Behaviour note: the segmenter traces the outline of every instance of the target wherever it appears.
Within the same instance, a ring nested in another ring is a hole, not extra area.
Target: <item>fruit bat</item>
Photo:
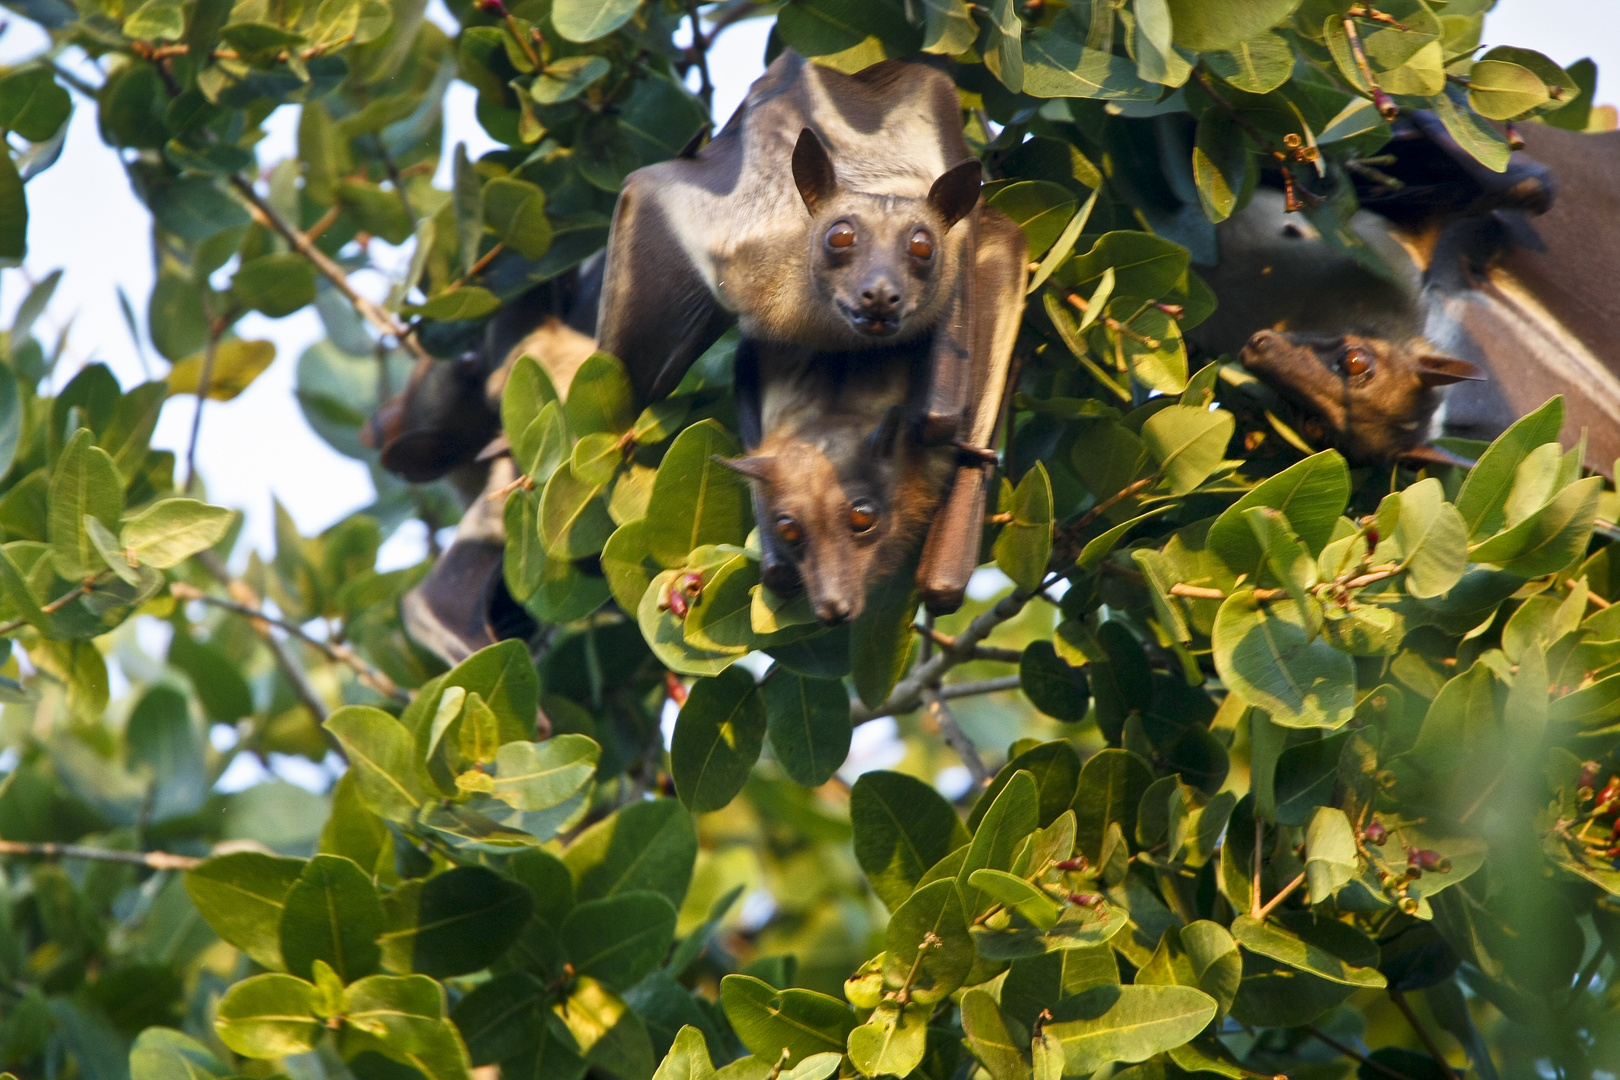
[[[1433,417],[1441,402],[1436,387],[1485,377],[1483,371],[1464,361],[1434,355],[1420,337],[1404,341],[1352,334],[1277,332],[1265,329],[1255,333],[1239,352],[1241,364],[1317,419],[1326,443],[1340,450],[1350,462],[1359,464],[1405,460],[1411,463],[1463,463],[1423,443],[1430,437]]]
[[[818,67],[787,49],[771,65],[718,136],[695,153],[638,170],[625,179],[609,236],[599,318],[601,348],[623,360],[642,404],[673,391],[694,358],[735,322],[748,348],[794,347],[822,357],[841,355],[847,368],[888,364],[890,348],[906,346],[920,353],[921,376],[907,394],[906,418],[918,443],[964,448],[943,508],[928,531],[918,578],[924,599],[933,610],[954,610],[977,561],[985,502],[987,449],[995,434],[1023,300],[1026,251],[1022,233],[1011,221],[979,201],[980,167],[965,142],[956,87],[946,75],[920,62],[886,61],[851,76]],[[834,471],[855,467],[853,426],[838,422],[847,442],[825,458]],[[806,574],[873,578],[821,559],[798,566]],[[816,512],[842,518],[847,509],[841,501]],[[846,594],[812,581],[812,595]],[[835,404],[804,415],[841,416]],[[788,433],[765,425],[761,439]],[[811,432],[799,423],[796,439]]]

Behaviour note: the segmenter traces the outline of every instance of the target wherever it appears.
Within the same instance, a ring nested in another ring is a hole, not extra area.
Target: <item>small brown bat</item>
[[[1326,440],[1354,464],[1395,461],[1459,463],[1426,443],[1441,399],[1435,388],[1452,383],[1485,379],[1483,371],[1464,361],[1433,355],[1421,338],[1397,341],[1371,335],[1292,333],[1263,330],[1252,335],[1239,354],[1242,365],[1320,422]]]
[[[806,585],[814,612],[831,625],[860,616],[869,586],[894,572],[923,538],[954,471],[957,455],[951,446],[926,446],[917,438],[916,397],[926,375],[926,350],[913,344],[853,353],[815,353],[804,348],[746,344],[738,356],[738,399],[747,456],[724,463],[750,480],[762,551],[761,581],[781,595]]]

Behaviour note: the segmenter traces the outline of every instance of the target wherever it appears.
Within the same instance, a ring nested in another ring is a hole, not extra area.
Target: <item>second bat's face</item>
[[[817,293],[835,306],[838,316],[862,339],[893,340],[934,324],[957,273],[945,240],[950,226],[925,200],[851,193],[838,195],[821,207],[811,228],[811,276]]]

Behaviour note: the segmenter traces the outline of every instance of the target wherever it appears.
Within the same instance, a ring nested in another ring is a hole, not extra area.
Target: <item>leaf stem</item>
[[[1423,1026],[1407,1001],[1403,992],[1394,988],[1389,988],[1388,995],[1407,1020],[1410,1025],[1448,1080],[1458,1080],[1457,1076],[1427,1030]]]
[[[1306,873],[1302,871],[1267,903],[1260,907],[1254,916],[1257,920],[1262,921],[1272,913],[1276,907],[1297,889],[1306,879]]]

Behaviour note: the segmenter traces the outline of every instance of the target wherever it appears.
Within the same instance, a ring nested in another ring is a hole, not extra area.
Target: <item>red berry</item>
[[[1364,838],[1370,843],[1376,846],[1382,846],[1388,839],[1388,831],[1378,820],[1372,820],[1363,831]]]
[[[672,591],[669,595],[669,609],[676,618],[684,620],[689,610],[689,605],[685,596],[677,591]]]
[[[1065,871],[1081,871],[1085,870],[1088,864],[1085,856],[1078,856],[1054,864],[1057,869]]]
[[[1577,788],[1591,788],[1596,782],[1600,768],[1599,762],[1594,761],[1587,761],[1583,765],[1578,781]]]
[[[681,580],[681,587],[688,597],[695,598],[701,594],[703,587],[703,579],[700,573],[693,572],[685,575]]]
[[[1091,907],[1098,905],[1103,901],[1102,895],[1091,893],[1071,893],[1068,898],[1069,902],[1078,906]]]
[[[494,16],[504,18],[507,14],[507,10],[502,0],[478,0],[478,7],[481,12]]]

